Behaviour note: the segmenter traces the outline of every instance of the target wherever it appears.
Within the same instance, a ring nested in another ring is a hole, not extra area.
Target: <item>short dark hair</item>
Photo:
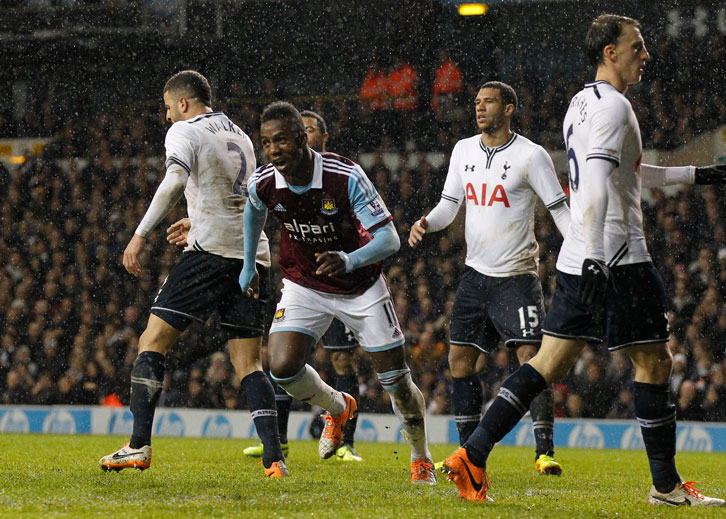
[[[488,81],[480,86],[479,90],[486,88],[489,88],[498,90],[505,104],[512,104],[516,110],[518,106],[518,99],[515,90],[509,85],[503,82],[499,81]]]
[[[212,103],[212,97],[211,88],[208,81],[203,75],[196,71],[192,70],[184,70],[173,75],[166,83],[164,89],[164,93],[172,91],[182,93],[192,98],[197,98],[204,106],[211,107]]]
[[[641,25],[638,20],[625,16],[610,14],[600,14],[592,23],[585,38],[585,48],[588,59],[592,65],[597,66],[603,63],[604,57],[602,50],[607,46],[616,44],[620,36],[625,25],[631,25],[641,30]]]
[[[315,112],[310,110],[306,110],[301,112],[301,117],[307,117],[315,119],[317,122],[319,130],[324,134],[327,133],[327,126],[322,116]]]
[[[287,120],[290,124],[290,128],[294,133],[305,134],[303,118],[295,106],[288,102],[280,101],[276,101],[266,106],[263,111],[261,117],[261,124],[271,120]]]

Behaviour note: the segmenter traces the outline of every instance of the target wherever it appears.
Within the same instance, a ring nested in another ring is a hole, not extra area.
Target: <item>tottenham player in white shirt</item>
[[[553,382],[565,376],[587,343],[604,341],[610,350],[625,349],[635,368],[634,401],[653,481],[647,500],[649,505],[725,506],[724,500],[702,496],[691,484],[683,482],[675,467],[676,438],[675,407],[670,399],[669,384],[672,360],[667,345],[666,295],[660,276],[652,263],[645,244],[641,207],[641,175],[643,187],[681,182],[700,183],[723,182],[723,167],[704,167],[657,168],[640,164],[642,150],[638,122],[624,94],[628,86],[638,82],[649,55],[636,20],[621,16],[605,14],[594,20],[585,39],[588,57],[597,70],[595,82],[588,84],[572,99],[562,128],[569,161],[572,221],[557,262],[557,283],[552,305],[543,324],[543,342],[538,354],[505,381],[499,394],[466,444],[443,462],[465,498],[478,501],[487,499],[488,478],[485,469],[489,452],[519,420],[534,397]]]
[[[454,147],[441,200],[431,212],[412,225],[408,242],[413,247],[422,240],[425,233],[440,231],[452,223],[463,203],[466,207],[465,233],[467,248],[466,264],[457,292],[451,317],[449,362],[453,380],[452,403],[462,446],[480,422],[483,399],[481,383],[476,372],[477,358],[481,352],[491,354],[503,339],[507,347],[515,348],[520,363],[526,362],[536,353],[542,338],[541,324],[544,319],[544,306],[541,284],[537,275],[538,247],[534,234],[534,208],[538,197],[550,211],[561,234],[566,234],[570,219],[565,195],[558,181],[551,158],[543,148],[511,130],[511,119],[517,107],[517,96],[512,86],[494,80],[482,85],[475,100],[476,119],[480,134],[459,141]],[[553,435],[554,419],[552,389],[548,388],[530,406],[536,442],[535,468],[541,473],[559,475],[563,469],[554,459]]]
[[[237,282],[244,258],[243,211],[247,197],[246,180],[256,167],[253,146],[248,136],[224,114],[212,110],[211,89],[205,77],[193,70],[178,72],[167,81],[163,95],[168,120],[173,123],[166,136],[166,173],[145,215],[124,252],[123,265],[134,277],[142,274],[140,258],[147,236],[161,221],[182,196],[186,197],[191,228],[185,235],[187,246],[181,257],[171,270],[154,301],[146,328],[139,340],[138,355],[131,372],[130,408],[134,417],[133,432],[129,443],[116,452],[100,459],[102,470],[147,469],[151,460],[151,436],[154,413],[162,387],[166,355],[182,332],[194,321],[204,323],[215,310],[219,313],[221,326],[227,334],[230,358],[237,375],[246,389],[248,402],[257,431],[265,445],[264,472],[267,477],[289,477],[281,449],[277,427],[274,390],[261,368],[260,349],[265,326],[265,299],[270,296],[269,281],[270,253],[267,238],[263,235],[256,250],[256,261],[261,283],[267,287],[257,300],[244,296]],[[173,242],[179,221],[170,230]]]

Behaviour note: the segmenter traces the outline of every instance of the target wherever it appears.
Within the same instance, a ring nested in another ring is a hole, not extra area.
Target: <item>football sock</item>
[[[273,380],[283,389],[292,396],[300,401],[319,406],[330,413],[331,416],[336,417],[345,411],[346,406],[346,402],[341,392],[335,390],[322,380],[317,372],[310,365],[306,364],[299,372],[291,377],[281,379],[272,375]]]
[[[418,458],[432,459],[427,443],[425,417],[425,400],[419,389],[413,382],[408,368],[376,374],[383,387],[390,395],[393,409],[401,423],[404,437],[411,446],[411,460]]]
[[[165,366],[165,356],[161,353],[150,351],[144,351],[137,356],[132,369],[130,379],[130,410],[134,418],[131,438],[128,445],[132,448],[137,449],[147,445],[151,445],[152,428],[155,410],[162,389]]]
[[[335,389],[339,391],[347,393],[357,399],[359,393],[358,389],[357,378],[355,374],[338,374],[336,377]],[[354,417],[348,420],[343,428],[343,444],[354,445],[354,436],[357,424],[358,413],[355,413]]]
[[[485,467],[488,456],[494,445],[502,439],[519,421],[527,411],[533,399],[547,387],[545,379],[533,368],[528,364],[523,364],[509,377],[504,382],[497,397],[490,406],[481,421],[464,446],[472,463],[481,467]]]
[[[459,435],[459,444],[463,445],[480,422],[481,418],[481,411],[483,403],[483,394],[480,380],[478,375],[470,375],[470,376],[458,378],[453,378],[451,399],[457,428]]]
[[[530,406],[530,412],[533,424],[533,429],[536,445],[536,460],[542,453],[553,457],[554,453],[553,437],[554,425],[554,406],[552,385],[548,387],[535,397]]]
[[[292,397],[280,387],[280,386],[270,379],[274,388],[277,411],[277,421],[279,434],[281,443],[288,443],[288,428],[290,409],[292,402]]]
[[[677,471],[675,462],[676,446],[676,413],[675,406],[671,401],[669,388],[668,384],[651,384],[634,382],[634,402],[637,419],[639,423],[649,462],[654,486],[659,492],[666,493],[672,491],[674,487],[682,481]]]
[[[248,406],[258,434],[264,446],[262,460],[264,468],[269,468],[273,462],[284,460],[280,444],[280,437],[278,432],[277,411],[275,404],[275,394],[271,383],[263,371],[256,371],[244,377],[242,383],[246,391]]]

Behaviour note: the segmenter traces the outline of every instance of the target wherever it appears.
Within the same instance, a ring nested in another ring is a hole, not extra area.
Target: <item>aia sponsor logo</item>
[[[476,189],[472,183],[467,183],[466,188],[466,196],[467,202],[471,202],[475,205],[486,206],[492,206],[496,203],[504,204],[505,207],[509,208],[510,206],[507,195],[503,186],[499,184],[495,185],[491,192],[490,196],[488,198],[488,193],[487,184],[482,183],[480,189]]]

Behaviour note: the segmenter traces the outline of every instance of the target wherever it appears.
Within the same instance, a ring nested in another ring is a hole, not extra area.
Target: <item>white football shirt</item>
[[[187,240],[188,244],[185,251],[207,252],[230,258],[244,258],[243,214],[247,196],[247,179],[257,166],[251,139],[222,112],[212,112],[173,124],[167,133],[165,142],[167,167],[173,163],[182,167],[189,175],[184,193],[186,198],[191,227]],[[268,239],[263,232],[259,241],[256,258],[257,262],[267,267],[271,265]]]
[[[558,256],[557,269],[568,274],[581,275],[582,264],[585,258],[585,243],[583,225],[583,196],[579,191],[580,175],[586,174],[588,159],[608,160],[617,165],[608,179],[608,203],[604,231],[604,243],[605,259],[609,266],[629,264],[651,261],[643,230],[643,219],[641,207],[641,179],[639,170],[642,153],[641,137],[638,123],[629,101],[621,92],[604,80],[588,84],[572,98],[564,120],[563,131],[567,150],[570,179],[570,193],[571,225]]]
[[[483,145],[480,135],[460,140],[453,149],[442,198],[458,205],[466,203],[465,237],[467,246],[466,264],[484,275],[502,277],[537,272],[538,258],[538,247],[534,232],[534,212],[537,195],[548,208],[567,200],[556,176],[551,158],[543,148],[523,136],[513,133],[509,141],[499,147],[489,148]]]

